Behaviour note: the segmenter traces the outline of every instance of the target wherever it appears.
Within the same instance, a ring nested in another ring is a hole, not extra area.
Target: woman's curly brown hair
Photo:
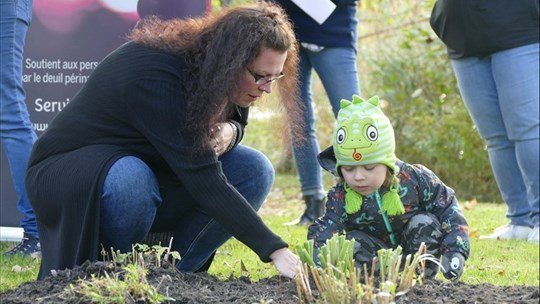
[[[188,113],[188,127],[200,140],[201,145],[207,142],[210,126],[217,122],[225,120],[234,107],[230,100],[240,77],[245,70],[265,48],[288,53],[283,70],[286,76],[277,83],[281,99],[287,118],[286,136],[300,136],[302,125],[302,104],[299,99],[298,90],[298,47],[292,25],[284,11],[276,4],[261,2],[255,4],[232,7],[222,10],[216,14],[198,18],[163,20],[152,18],[146,20],[129,35],[136,42],[182,56],[187,60],[190,76],[184,84],[187,93]]]

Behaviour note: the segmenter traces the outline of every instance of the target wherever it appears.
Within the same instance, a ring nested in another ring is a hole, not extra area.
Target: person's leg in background
[[[302,195],[305,203],[305,207],[302,215],[297,219],[287,223],[284,225],[304,225],[312,223],[314,220],[323,214],[324,206],[324,198],[325,194],[322,182],[322,172],[320,167],[317,162],[316,157],[320,150],[318,143],[316,132],[314,108],[312,94],[313,67],[309,55],[312,51],[300,47],[299,77],[301,100],[303,101],[305,109],[303,118],[305,123],[303,132],[304,140],[301,144],[297,144],[298,138],[292,138],[292,153],[298,177],[300,181]]]
[[[15,247],[4,254],[7,255],[22,254],[29,255],[39,255],[40,251],[39,238],[35,215],[26,194],[24,177],[32,147],[37,137],[30,120],[25,101],[25,95],[22,78],[23,68],[23,56],[26,34],[31,21],[32,13],[32,0],[0,0],[0,47],[0,95],[1,105],[0,118],[1,140],[9,165],[15,190],[19,198],[17,208],[22,214],[21,226],[24,232],[22,241]]]
[[[305,108],[304,118],[306,123],[304,132],[306,141],[301,145],[293,145],[293,153],[298,175],[301,185],[301,189],[305,204],[305,210],[299,219],[286,224],[299,224],[303,225],[312,223],[316,219],[324,214],[324,199],[325,191],[323,183],[322,170],[317,160],[320,149],[316,132],[316,123],[312,93],[312,72],[316,71],[325,89],[335,117],[340,108],[340,99],[346,99],[350,100],[354,94],[359,95],[360,93],[358,74],[356,63],[356,51],[352,48],[325,48],[319,51],[306,49],[302,47],[300,51],[300,73],[301,95]]]
[[[481,136],[485,140],[493,172],[502,197],[508,208],[506,216],[510,220],[509,224],[496,229],[493,234],[480,238],[491,239],[528,239],[532,232],[531,227],[538,226],[538,151],[539,147],[538,110],[539,97],[538,80],[538,43],[497,53],[483,59],[471,58],[452,60],[452,64],[464,102]]]
[[[539,76],[539,43],[529,45],[497,53],[492,56],[492,63],[494,78],[496,83],[504,121],[507,128],[508,138],[514,145],[514,152],[520,174],[525,186],[528,205],[530,209],[529,217],[521,223],[528,225],[532,222],[533,230],[527,238],[532,242],[539,242],[539,218],[540,214],[539,199],[539,167],[540,155],[539,157],[540,141],[539,118],[540,114],[539,105],[540,101]]]
[[[315,70],[319,76],[327,94],[335,118],[341,107],[339,102],[343,99],[352,100],[352,95],[361,95],[360,86],[360,81],[357,66],[356,50],[352,48],[329,48],[324,50],[319,54],[314,54],[312,61]]]

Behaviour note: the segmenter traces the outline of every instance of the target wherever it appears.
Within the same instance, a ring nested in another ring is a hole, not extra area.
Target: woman
[[[538,0],[514,1],[497,0],[459,1],[438,0],[435,4],[431,16],[431,25],[434,31],[446,46],[449,58],[465,105],[481,137],[485,141],[491,166],[502,198],[507,206],[506,217],[509,223],[495,229],[492,234],[480,236],[480,239],[494,239],[527,240],[533,243],[539,243],[540,211],[539,145],[540,99],[539,72],[540,52],[539,11],[540,5]]]
[[[288,117],[292,122],[300,112],[296,84],[297,51],[292,27],[282,10],[269,3],[232,8],[215,15],[197,19],[164,21],[149,19],[131,33],[131,40],[107,56],[95,70],[81,90],[54,120],[35,145],[27,172],[26,184],[41,232],[42,260],[39,279],[49,275],[51,270],[69,268],[88,260],[97,260],[100,247],[128,252],[134,243],[142,242],[150,231],[174,231],[173,249],[180,252],[182,259],[176,266],[183,271],[199,271],[207,269],[217,248],[232,235],[256,252],[263,262],[272,262],[280,273],[287,277],[294,277],[298,258],[288,249],[285,242],[266,227],[256,212],[266,197],[273,183],[274,171],[268,159],[258,151],[238,144],[246,126],[249,107],[265,93],[271,93],[273,83],[278,83]]]

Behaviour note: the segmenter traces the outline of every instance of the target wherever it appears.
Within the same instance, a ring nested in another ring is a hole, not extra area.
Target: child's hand
[[[442,261],[442,265],[444,269],[443,275],[446,278],[453,281],[459,279],[463,273],[464,268],[465,264],[465,259],[461,253],[457,252],[448,252],[443,256]]]

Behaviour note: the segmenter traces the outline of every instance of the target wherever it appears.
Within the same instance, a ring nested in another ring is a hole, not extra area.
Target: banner
[[[210,11],[210,1],[195,0],[33,0],[33,19],[27,34],[23,63],[23,80],[26,93],[26,101],[31,120],[39,137],[47,128],[53,117],[63,109],[86,81],[99,62],[110,52],[127,41],[126,36],[141,18],[151,15],[156,15],[165,18],[196,16],[202,15]],[[13,188],[9,166],[3,149],[1,149],[0,204],[0,226],[19,227],[21,217],[16,207],[18,199]]]

